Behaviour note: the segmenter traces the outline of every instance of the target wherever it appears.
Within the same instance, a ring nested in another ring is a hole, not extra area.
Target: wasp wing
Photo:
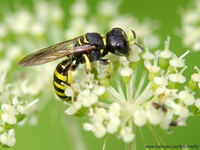
[[[28,55],[21,60],[18,64],[21,66],[25,67],[26,66],[33,66],[42,64],[47,63],[60,58],[67,56],[71,54],[73,54],[90,51],[96,49],[96,46],[91,45],[89,44],[81,46],[77,46],[75,47],[76,42],[83,36],[81,36],[74,39],[62,42],[51,46],[40,50],[33,53],[29,55]]]

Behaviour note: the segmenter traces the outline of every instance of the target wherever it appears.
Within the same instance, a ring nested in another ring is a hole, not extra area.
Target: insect
[[[91,62],[100,61],[101,64],[108,65],[107,73],[111,71],[112,65],[111,61],[107,59],[102,58],[109,53],[109,52],[119,56],[127,56],[131,53],[130,44],[131,42],[129,41],[125,32],[120,28],[113,28],[104,36],[98,33],[87,33],[81,36],[75,38],[71,40],[65,41],[43,49],[35,52],[27,56],[21,60],[18,64],[22,67],[39,65],[50,62],[59,58],[66,57],[66,59],[59,63],[56,68],[54,72],[54,76],[53,83],[57,96],[63,100],[63,101],[67,101],[72,100],[70,96],[65,95],[65,91],[66,87],[64,84],[69,86],[73,83],[73,79],[72,72],[81,64],[86,63],[86,69],[89,73],[91,70]],[[132,33],[135,39],[135,33],[133,30]],[[138,44],[133,42],[132,44],[134,44],[140,47]]]

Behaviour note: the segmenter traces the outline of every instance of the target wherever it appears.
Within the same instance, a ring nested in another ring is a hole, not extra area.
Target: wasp
[[[108,65],[108,69],[107,72],[110,72],[112,68],[112,62],[107,59],[102,58],[109,53],[109,52],[116,55],[121,56],[127,56],[130,54],[131,50],[130,46],[131,42],[129,41],[125,31],[120,28],[114,28],[106,33],[106,37],[98,33],[87,33],[83,35],[67,41],[62,42],[40,50],[28,55],[21,60],[18,64],[24,67],[28,66],[32,66],[44,64],[63,57],[66,57],[66,59],[59,63],[56,68],[54,72],[54,76],[53,83],[55,89],[56,95],[64,101],[68,101],[71,100],[71,97],[65,94],[66,85],[70,86],[73,82],[73,78],[72,73],[79,65],[85,63],[86,69],[89,73],[91,70],[91,63],[99,60],[101,64]],[[133,37],[135,38],[135,33],[136,32],[132,31]],[[140,47],[137,43],[133,42],[132,44],[135,44]]]

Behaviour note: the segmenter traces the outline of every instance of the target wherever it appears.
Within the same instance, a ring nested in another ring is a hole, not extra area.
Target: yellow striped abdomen
[[[65,95],[65,91],[66,87],[64,84],[66,84],[67,80],[67,77],[66,70],[63,70],[63,66],[62,63],[59,63],[56,68],[54,72],[54,78],[53,83],[55,90],[56,93],[58,97],[64,101],[68,101],[71,100],[71,97]]]

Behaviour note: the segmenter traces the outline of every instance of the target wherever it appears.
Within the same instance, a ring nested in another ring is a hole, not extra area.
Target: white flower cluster
[[[7,84],[5,80],[6,74],[5,72],[0,78],[1,79],[0,90],[0,147],[10,147],[14,145],[16,141],[15,137],[15,133],[14,126],[17,124],[24,122],[26,118],[26,116],[33,112],[34,109],[33,104],[34,104],[39,100],[37,99],[32,101],[28,101],[29,98],[28,98],[26,94],[28,94],[28,87],[22,83],[18,85],[16,84]],[[20,99],[23,99],[26,98],[26,101]]]
[[[72,85],[73,88],[76,92],[71,91],[71,95],[74,99],[73,99],[72,103],[68,103],[69,107],[65,112],[69,115],[81,116],[83,115],[88,117],[89,121],[83,124],[85,130],[93,132],[97,138],[101,138],[109,134],[116,134],[117,137],[122,139],[126,143],[132,142],[135,138],[135,127],[143,126],[148,124],[160,126],[162,129],[167,130],[172,126],[178,126],[185,125],[188,117],[200,112],[200,102],[199,98],[196,98],[197,94],[196,90],[199,91],[200,87],[200,71],[197,66],[195,68],[198,72],[192,74],[190,80],[187,80],[183,73],[187,67],[184,62],[185,57],[189,51],[187,51],[182,56],[178,57],[171,51],[169,49],[169,37],[165,44],[164,50],[158,50],[152,54],[149,50],[142,52],[138,49],[132,46],[132,53],[128,58],[122,57],[117,61],[113,61],[113,71],[109,79],[106,75],[104,67],[97,63],[97,75],[93,73],[89,74],[85,73],[84,77],[79,78],[80,69],[74,72],[75,80],[77,79],[81,86],[78,88]],[[70,87],[66,88],[66,94],[70,93],[69,91]],[[82,74],[85,71],[81,70]],[[196,109],[189,109],[193,107]]]
[[[200,51],[200,30],[199,32],[200,23],[199,25],[200,20],[199,16],[200,12],[200,1],[198,0],[193,0],[195,1],[191,1],[191,3],[187,8],[187,9],[181,11],[180,14],[182,18],[182,26],[181,30],[182,34],[181,36],[183,39],[183,45],[184,45],[190,48],[191,50],[196,51]]]
[[[3,72],[9,72],[1,76],[0,92],[0,102],[2,109],[1,119],[3,128],[1,133],[0,142],[4,147],[11,146],[15,143],[13,124],[14,125],[19,123],[19,117],[25,116],[36,109],[35,106],[30,109],[31,101],[40,95],[40,99],[48,99],[53,96],[48,91],[51,86],[49,80],[51,80],[53,64],[48,64],[43,66],[39,66],[33,69],[29,68],[27,72],[22,71],[22,69],[16,65],[21,58],[30,53],[46,46],[62,41],[76,37],[87,32],[99,32],[104,33],[116,26],[126,29],[129,24],[136,24],[130,27],[134,30],[138,30],[138,34],[140,38],[144,37],[149,37],[155,41],[153,45],[154,47],[156,45],[156,41],[158,41],[157,36],[153,34],[156,25],[149,20],[144,21],[141,25],[138,20],[130,15],[123,16],[119,15],[119,10],[120,1],[115,1],[111,0],[107,1],[100,1],[95,15],[87,13],[90,11],[85,0],[78,0],[72,5],[71,9],[72,19],[68,20],[68,17],[64,16],[66,13],[60,5],[58,1],[51,2],[45,1],[34,1],[31,9],[19,3],[13,6],[14,9],[9,9],[9,4],[6,12],[1,11],[2,15],[0,26],[0,75]],[[84,81],[82,85],[75,84],[71,86],[79,93],[77,99],[66,113],[73,114],[77,112],[80,108],[89,108],[97,103],[99,97],[105,92],[106,88],[98,83],[89,82],[97,79],[91,75],[90,80]],[[116,16],[120,17],[118,23],[130,20],[127,24],[117,24],[113,26],[113,22],[117,22]],[[67,88],[66,92],[68,96],[73,93],[73,89]],[[124,128],[121,132],[122,135],[131,131],[130,129]],[[35,116],[32,115],[30,121],[34,124],[36,123]],[[102,78],[101,82],[106,84],[107,79]],[[5,79],[12,83],[13,84],[6,84]],[[68,25],[67,29],[63,28]],[[62,35],[66,32],[66,36]],[[83,109],[84,113],[87,109]],[[34,100],[33,103],[37,101],[38,100]],[[0,7],[4,7],[2,4]],[[46,92],[47,94],[42,94]]]

